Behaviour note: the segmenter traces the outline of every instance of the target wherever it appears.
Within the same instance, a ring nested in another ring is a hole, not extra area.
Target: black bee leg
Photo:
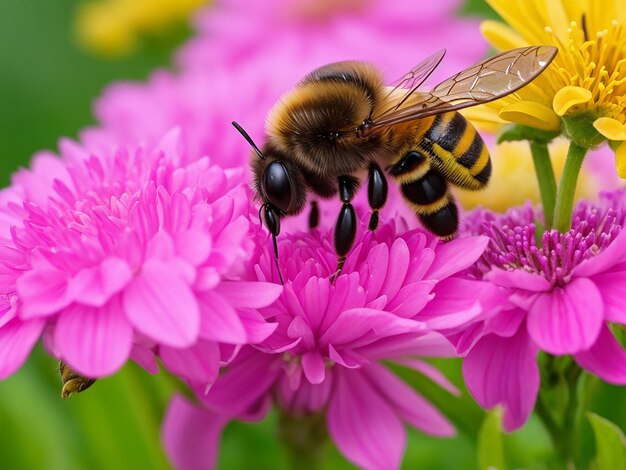
[[[368,226],[369,230],[374,230],[377,228],[379,221],[379,211],[384,205],[387,199],[388,187],[386,179],[382,171],[378,165],[372,162],[369,169],[368,186],[368,201],[372,211]]]
[[[308,225],[309,229],[313,229],[317,227],[319,225],[320,213],[317,201],[313,200],[312,202],[311,200],[311,206],[308,219]]]
[[[350,202],[358,188],[358,184],[357,180],[349,176],[339,176],[339,194],[343,204],[341,209],[335,226],[334,239],[335,250],[338,256],[338,262],[336,271],[330,278],[332,283],[340,273],[346,260],[346,256],[352,247],[356,238],[357,220],[355,210]]]
[[[276,209],[268,203],[263,206],[265,222],[268,229],[272,235],[273,246],[274,250],[276,268],[279,276],[280,281],[284,286],[284,281],[281,273],[279,263],[278,256],[277,237],[280,232],[280,216],[278,210]]]

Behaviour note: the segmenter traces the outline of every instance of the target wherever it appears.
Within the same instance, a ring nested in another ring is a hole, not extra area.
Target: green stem
[[[287,412],[282,412],[279,418],[278,434],[289,456],[291,468],[297,468],[301,470],[317,470],[322,467],[321,461],[323,460],[324,450],[328,439],[324,417],[324,413],[296,417],[291,415]]]
[[[553,227],[562,233],[568,231],[571,227],[572,216],[574,200],[578,177],[583,161],[588,149],[580,146],[572,141],[569,148],[564,168],[558,188],[556,198],[556,202]]]
[[[545,229],[551,229],[553,221],[557,187],[556,186],[556,180],[546,143],[538,143],[531,141],[530,147],[539,188],[540,195],[543,209]]]

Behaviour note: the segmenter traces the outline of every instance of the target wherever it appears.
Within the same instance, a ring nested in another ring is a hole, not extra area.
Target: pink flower
[[[474,20],[450,18],[460,1],[448,0],[427,6],[406,0],[360,2],[357,9],[354,1],[320,2],[316,0],[261,2],[243,2],[235,0],[221,2],[206,9],[198,20],[200,32],[183,50],[181,72],[156,71],[147,83],[117,83],[108,88],[94,107],[100,126],[83,133],[81,141],[88,147],[101,140],[130,144],[141,142],[151,146],[172,127],[179,126],[183,129],[183,140],[191,160],[209,154],[213,162],[226,168],[246,164],[251,153],[249,146],[229,123],[234,120],[239,122],[261,146],[266,115],[277,100],[316,67],[339,60],[355,59],[369,61],[380,67],[388,81],[398,79],[421,60],[442,47],[449,47],[449,53],[435,74],[440,78],[451,75],[472,64],[484,55],[486,48]],[[308,21],[306,12],[321,5],[325,8],[325,17]],[[452,42],[451,37],[464,37],[462,42]]]
[[[295,417],[325,412],[330,435],[341,452],[352,462],[365,468],[387,469],[399,467],[406,442],[404,423],[437,437],[454,435],[454,428],[440,412],[387,368],[383,363],[395,363],[425,375],[452,393],[458,393],[444,376],[420,358],[454,356],[453,346],[437,330],[461,329],[481,315],[482,309],[477,299],[490,284],[456,277],[479,257],[488,241],[484,238],[469,237],[444,244],[419,229],[397,234],[393,224],[387,223],[376,232],[362,232],[334,284],[330,280],[336,265],[331,232],[297,233],[281,237],[279,251],[285,287],[277,302],[262,310],[266,319],[279,325],[273,335],[253,347],[245,346],[208,391],[200,384],[193,387],[203,408],[195,408],[181,398],[175,398],[167,414],[163,430],[166,449],[174,465],[183,470],[215,466],[221,428],[231,419],[254,420],[264,417],[273,399],[280,409]],[[272,250],[268,245],[250,275],[261,282],[278,281]]]
[[[210,70],[217,64],[233,67],[249,61],[261,52],[269,62],[267,70],[272,70],[272,60],[282,57],[298,58],[292,61],[294,67],[300,67],[299,62],[314,57],[322,61],[318,65],[339,60],[351,59],[371,61],[382,66],[391,74],[398,77],[412,67],[404,61],[418,63],[420,56],[426,56],[442,47],[450,47],[454,60],[468,60],[468,55],[476,59],[487,50],[478,30],[478,21],[453,17],[462,4],[460,0],[445,0],[428,4],[406,0],[274,0],[270,2],[258,0],[222,0],[198,14],[196,21],[197,33],[181,51],[179,61],[183,67]],[[442,38],[463,37],[464,44],[443,44]]]
[[[39,158],[32,172],[23,170],[3,193],[5,204],[2,211],[0,285],[0,378],[13,373],[22,363],[43,331],[47,348],[79,373],[89,377],[111,375],[131,357],[153,372],[157,367],[152,354],[156,352],[171,371],[199,382],[210,383],[217,375],[222,343],[239,345],[264,339],[276,326],[266,324],[255,309],[272,303],[282,291],[278,285],[260,282],[237,282],[260,239],[266,238],[261,232],[241,170],[226,172],[204,158],[180,168],[180,139],[177,130],[168,134],[154,152],[118,150],[108,156],[64,155],[61,160],[46,154]],[[244,288],[248,296],[236,295]],[[25,200],[16,203],[18,194]]]
[[[505,408],[505,428],[512,430],[524,424],[534,407],[540,380],[536,357],[539,350],[555,355],[571,355],[581,367],[610,383],[626,385],[626,354],[609,330],[608,323],[626,324],[626,304],[623,294],[626,283],[626,231],[621,230],[626,220],[626,192],[604,193],[599,203],[580,202],[575,210],[572,230],[560,235],[556,230],[544,232],[541,238],[541,245],[537,246],[535,221],[542,216],[530,206],[512,209],[505,215],[497,215],[484,211],[477,211],[467,220],[466,229],[468,233],[486,235],[492,240],[473,270],[476,276],[485,278],[500,288],[506,301],[490,318],[472,327],[456,340],[459,351],[468,351],[464,363],[464,376],[469,389],[481,406],[489,408],[501,403]]]

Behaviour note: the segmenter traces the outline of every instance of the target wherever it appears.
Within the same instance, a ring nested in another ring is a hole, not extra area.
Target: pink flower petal
[[[378,391],[398,412],[402,418],[416,428],[430,435],[447,437],[456,435],[455,429],[439,410],[421,396],[412,388],[384,367],[376,364],[364,368],[363,372]]]
[[[588,350],[575,354],[574,358],[580,366],[607,382],[618,385],[626,385],[626,352],[613,335],[607,326],[603,326],[595,344]]]
[[[610,245],[594,257],[581,262],[574,270],[574,275],[578,277],[589,277],[606,271],[619,263],[626,261],[626,230],[621,230],[620,232],[610,244]]]
[[[261,308],[266,307],[278,299],[283,289],[281,285],[264,282],[252,282],[238,281],[234,282],[224,281],[217,286],[215,290],[235,308]]]
[[[69,280],[68,286],[68,290],[74,301],[82,304],[95,306],[99,307],[103,305],[115,294],[125,287],[132,277],[132,273],[131,269],[125,261],[119,258],[113,257],[109,257],[104,259],[100,264],[91,268],[86,268],[78,272],[74,277]]]
[[[174,241],[176,254],[195,266],[200,265],[209,255],[212,249],[211,238],[204,231],[197,229],[190,229],[176,234]]]
[[[39,269],[28,271],[17,279],[17,290],[19,297],[23,304],[19,314],[20,318],[27,319],[49,315],[58,311],[70,304],[72,300],[68,293],[67,289],[68,283],[63,273],[53,269]]]
[[[404,358],[396,359],[392,362],[403,365],[417,371],[424,375],[444,389],[453,395],[460,396],[461,392],[439,369],[424,361],[418,359]]]
[[[277,323],[270,323],[266,322],[262,315],[255,310],[244,309],[239,312],[239,316],[243,324],[246,334],[246,342],[250,344],[256,344],[266,340],[277,328]]]
[[[485,325],[484,334],[491,333],[497,334],[499,336],[509,337],[514,335],[526,317],[527,312],[518,308],[503,310],[485,321]]]
[[[133,344],[130,355],[131,360],[135,362],[141,367],[151,374],[157,374],[159,371],[159,366],[154,353],[151,349],[141,345],[137,344]]]
[[[217,377],[219,370],[220,351],[218,345],[211,341],[200,340],[191,347],[182,349],[163,346],[159,347],[159,353],[164,365],[170,372],[183,377],[193,382],[197,382],[201,384],[212,384]]]
[[[327,416],[330,435],[338,448],[348,460],[361,467],[369,469],[386,470],[399,468],[406,441],[406,433],[399,417],[396,412],[383,396],[368,381],[361,371],[350,371],[345,369],[336,375],[336,387],[330,402]]]
[[[508,271],[498,268],[494,268],[486,275],[486,279],[501,287],[516,288],[534,292],[544,292],[550,290],[552,287],[550,283],[542,276],[524,271],[520,269],[516,269],[512,271]]]
[[[517,334],[509,338],[504,338],[491,334],[482,338],[467,355],[463,363],[463,376],[470,391],[478,403],[485,408],[491,408],[499,404],[503,404],[505,411],[504,426],[507,431],[512,431],[522,426],[526,421],[534,408],[540,382],[539,371],[536,361],[537,350],[529,338],[525,328],[520,328]]]
[[[179,470],[204,470],[216,468],[220,437],[224,427],[230,419],[227,415],[222,415],[204,410],[192,405],[180,395],[176,395],[171,400],[166,411],[162,427],[162,440],[167,456],[174,467]]]
[[[62,358],[77,372],[88,377],[101,377],[113,374],[121,368],[129,357],[133,338],[133,328],[122,312],[120,297],[116,297],[100,308],[78,304],[74,304],[60,312],[54,334],[54,343]]]
[[[319,384],[324,381],[325,375],[325,367],[324,360],[320,354],[316,351],[311,351],[302,355],[301,360],[302,367],[306,378],[312,384]]]
[[[323,335],[320,341],[331,343],[336,346],[339,344],[347,344],[361,337],[367,333],[372,332],[376,335],[382,337],[424,330],[426,326],[422,323],[398,317],[393,314],[388,312],[364,308],[355,308],[344,311],[341,315]]]
[[[246,342],[246,331],[242,322],[238,314],[229,302],[224,299],[222,295],[213,291],[206,291],[198,295],[201,319],[200,326],[200,335],[201,337],[215,341],[233,344],[242,344]]]
[[[283,361],[279,357],[269,354],[265,354],[254,350],[250,347],[244,347],[233,363],[221,374],[219,379],[206,394],[200,397],[205,404],[211,409],[221,413],[233,416],[238,416],[245,413],[266,394],[268,389],[273,385],[282,372],[280,368],[275,366],[276,360]]]
[[[125,290],[123,294],[123,302],[125,313],[135,328],[150,338],[163,344],[175,347],[183,347],[191,345],[198,338],[200,319],[199,308],[191,290],[187,284],[183,282],[177,274],[171,270],[168,264],[159,260],[152,259],[145,262],[142,268],[141,274],[134,279]]]
[[[0,328],[0,380],[3,380],[15,372],[23,364],[42,332],[45,322],[42,320],[34,320],[25,322],[18,319],[14,319]]]
[[[616,272],[609,272],[593,276],[592,280],[600,292],[605,308],[605,320],[611,322],[626,324],[626,299],[624,295],[626,283],[626,271],[618,271]]]
[[[334,362],[344,367],[351,369],[357,369],[370,361],[357,353],[348,349],[342,349],[341,354],[334,348],[332,344],[328,345],[329,354],[329,358]]]
[[[487,246],[489,237],[465,237],[456,239],[449,242],[438,245],[436,251],[436,255],[425,277],[429,279],[444,279],[455,273],[462,271],[470,266],[480,257]]]
[[[486,282],[454,278],[449,278],[437,283],[434,289],[434,298],[413,319],[426,322],[430,329],[439,330],[448,330],[461,327],[476,320],[483,314],[484,308],[481,302],[486,300],[490,302],[497,297],[496,287]]]
[[[540,294],[528,312],[528,331],[530,335],[540,348],[552,354],[571,354],[589,349],[595,342],[602,326],[604,315],[604,308],[601,296],[593,282],[585,278],[575,278],[563,288],[556,288],[552,292]]]

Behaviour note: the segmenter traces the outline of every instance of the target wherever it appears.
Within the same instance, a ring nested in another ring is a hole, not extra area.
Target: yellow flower
[[[140,38],[145,35],[157,35],[171,27],[185,21],[191,13],[208,2],[205,0],[101,0],[87,2],[80,5],[77,11],[75,27],[78,40],[86,49],[103,56],[120,56],[128,54],[135,49]]]
[[[543,44],[556,46],[559,51],[552,64],[532,83],[509,96],[464,114],[470,118],[485,122],[490,109],[492,122],[508,121],[550,131],[557,131],[564,126],[566,135],[585,147],[596,145],[605,140],[621,142],[616,153],[617,166],[621,176],[626,177],[626,122],[626,6],[622,0],[486,0],[509,25],[490,20],[482,23],[481,30],[488,41],[497,49],[503,50],[526,46]]]
[[[490,181],[486,189],[481,191],[469,191],[457,190],[455,194],[459,202],[465,209],[469,209],[480,206],[502,213],[511,207],[518,206],[528,201],[539,203],[540,197],[533,162],[528,143],[523,141],[516,141],[490,146],[493,171]],[[601,189],[610,189],[619,185],[616,177],[598,167],[598,162],[605,158],[604,152],[600,154],[591,154],[581,172],[577,188],[576,198],[595,199]],[[563,138],[558,138],[549,145],[549,151],[557,180],[559,179],[566,159],[568,141]]]

